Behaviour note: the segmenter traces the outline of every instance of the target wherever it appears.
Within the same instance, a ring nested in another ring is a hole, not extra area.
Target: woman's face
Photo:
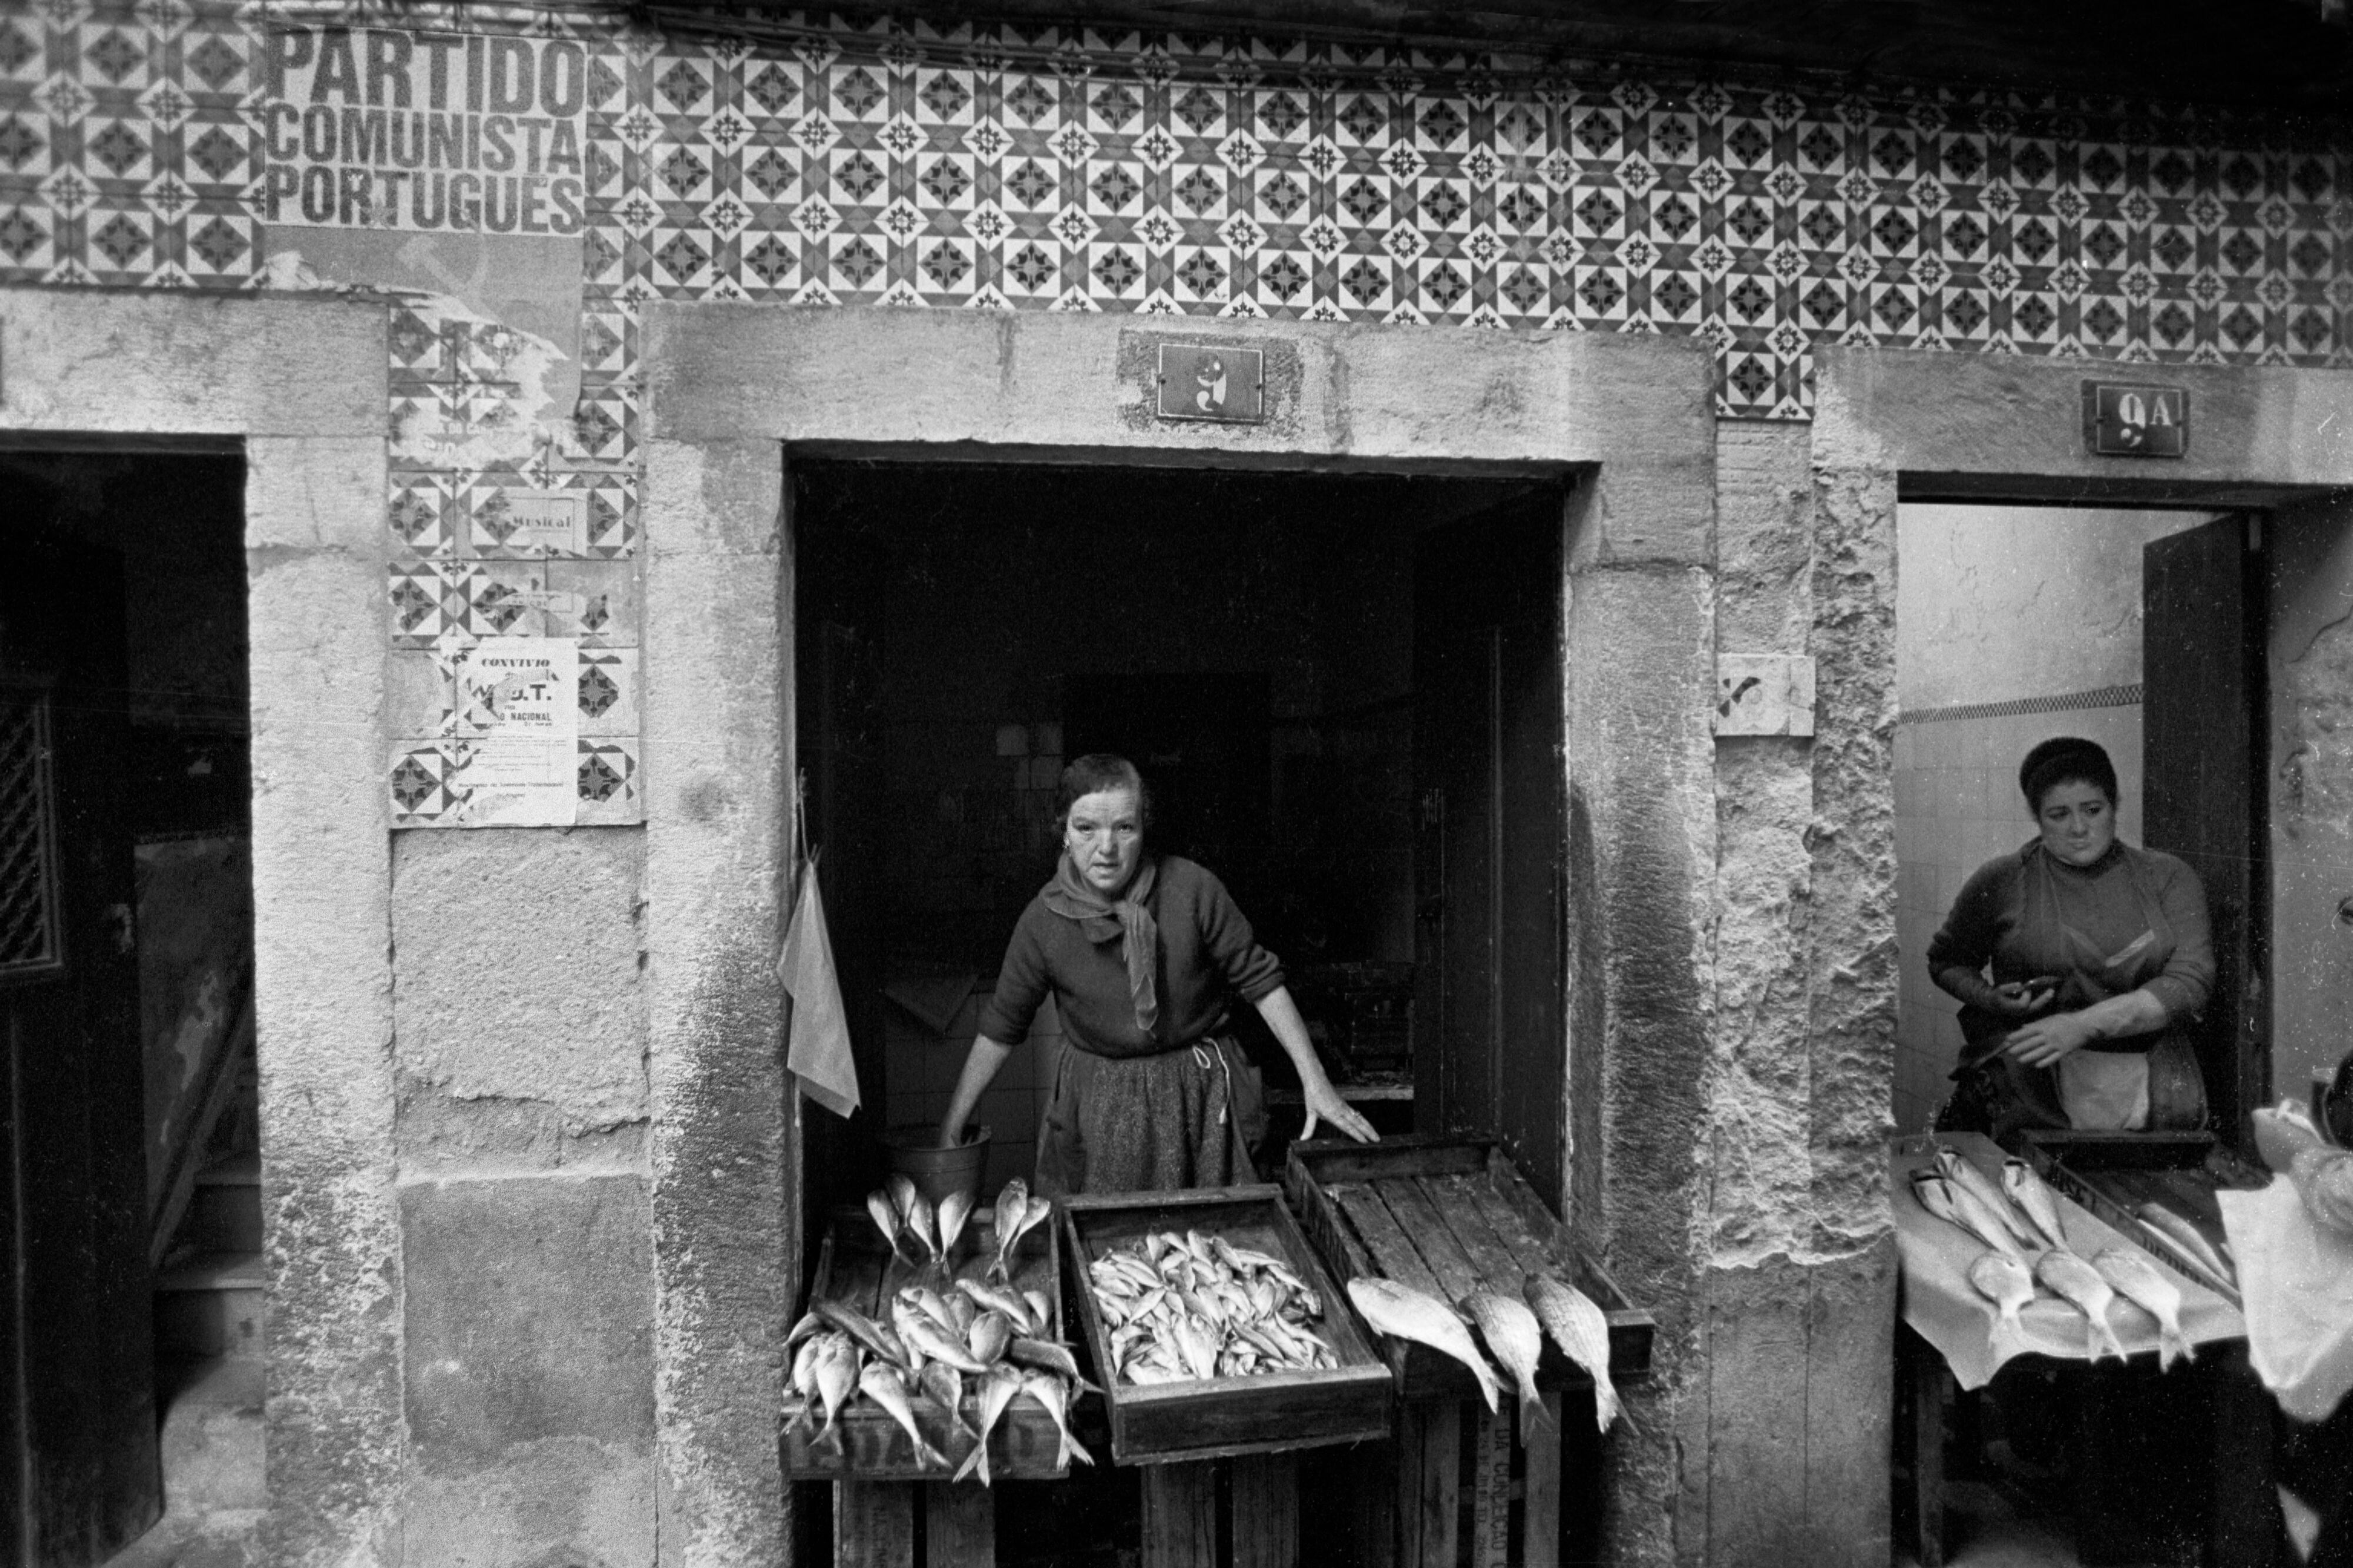
[[[1065,847],[1082,879],[1098,893],[1109,899],[1124,890],[1139,865],[1143,838],[1139,806],[1135,791],[1123,787],[1084,795],[1071,805],[1067,818]]]
[[[2044,792],[2037,816],[2042,842],[2047,850],[2065,863],[2078,867],[2090,865],[2105,854],[2116,838],[2115,805],[2098,785],[2084,781],[2063,781]]]

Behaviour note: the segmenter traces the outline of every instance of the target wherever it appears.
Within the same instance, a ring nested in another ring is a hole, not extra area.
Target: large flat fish
[[[1465,1298],[1462,1305],[1497,1363],[1515,1378],[1520,1404],[1519,1431],[1525,1446],[1535,1421],[1543,1417],[1542,1397],[1534,1378],[1542,1353],[1543,1330],[1533,1310],[1524,1301],[1490,1290],[1480,1290]]]
[[[1949,1181],[1971,1192],[2021,1247],[2039,1250],[2042,1245],[2026,1215],[2020,1214],[2002,1187],[1958,1151],[1940,1143],[1934,1153],[1937,1170]]]
[[[2108,1247],[2091,1259],[2095,1271],[2120,1295],[2149,1313],[2158,1322],[2160,1370],[2167,1370],[2178,1357],[2195,1360],[2195,1349],[2183,1332],[2179,1317],[2183,1300],[2179,1287],[2142,1254],[2121,1247]]]
[[[1500,1386],[1495,1375],[1475,1346],[1461,1317],[1444,1302],[1422,1291],[1385,1279],[1362,1275],[1348,1281],[1347,1289],[1352,1301],[1372,1327],[1385,1335],[1422,1342],[1461,1362],[1472,1373],[1491,1413],[1499,1409]]]
[[[1595,1388],[1597,1425],[1605,1433],[1622,1408],[1609,1376],[1609,1355],[1607,1318],[1597,1303],[1573,1286],[1548,1275],[1537,1274],[1527,1278],[1523,1293],[1536,1317],[1565,1353],[1592,1377]]]
[[[2030,1218],[2043,1245],[2072,1251],[2067,1242],[2058,1204],[2058,1195],[2027,1162],[2014,1157],[2004,1162],[2002,1185],[2018,1208]]]
[[[2042,1253],[2034,1265],[2035,1279],[2079,1308],[2087,1319],[2087,1356],[2095,1362],[2105,1352],[2120,1360],[2128,1359],[2108,1320],[2107,1312],[2115,1299],[2115,1291],[2094,1267],[2072,1252],[2055,1248]]]
[[[1997,1306],[1999,1313],[1989,1337],[1998,1342],[2000,1331],[2006,1325],[2018,1333],[2023,1334],[2022,1310],[2036,1295],[2033,1275],[2011,1255],[1997,1250],[1989,1250],[1975,1260],[1969,1268],[1968,1279],[1978,1292]]]

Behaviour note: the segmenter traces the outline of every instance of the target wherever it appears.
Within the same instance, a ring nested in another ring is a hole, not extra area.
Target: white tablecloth
[[[2220,1195],[2224,1225],[2238,1262],[2252,1366],[2288,1415],[2309,1423],[2327,1418],[2353,1386],[2353,1237],[2314,1223],[2289,1179],[2283,1175],[2259,1192],[2223,1191]]]
[[[1966,1231],[1923,1210],[1911,1190],[1911,1172],[1935,1166],[1934,1149],[1939,1140],[1961,1153],[1999,1185],[2003,1156],[2000,1147],[1978,1133],[1947,1133],[1900,1138],[1891,1144],[1890,1176],[1900,1254],[1903,1321],[1939,1350],[1963,1390],[1980,1388],[2007,1360],[2027,1352],[2075,1360],[2088,1359],[2088,1324],[2074,1305],[2042,1292],[2021,1312],[2021,1330],[1997,1329],[1999,1312],[1969,1282],[1967,1270],[1988,1248]],[[2179,1288],[2183,1300],[2181,1321],[2184,1333],[2194,1344],[2239,1338],[2249,1332],[2241,1314],[2218,1294],[2171,1271],[2159,1262],[2158,1270]],[[2112,1245],[2144,1250],[2063,1194],[2057,1194],[2063,1230],[2071,1247],[2087,1260]],[[2111,1325],[2128,1353],[2155,1351],[2158,1341],[2154,1318],[2120,1297],[2109,1311]]]

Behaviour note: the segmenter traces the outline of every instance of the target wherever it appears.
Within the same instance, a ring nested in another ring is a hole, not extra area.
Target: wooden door
[[[77,1568],[103,1560],[157,1518],[161,1502],[153,1376],[132,851],[122,798],[128,754],[121,566],[110,553],[44,537],[28,524],[29,499],[11,497],[10,564],[0,575],[0,1247],[15,1288],[0,1303],[0,1559],[48,1568]]]
[[[821,517],[797,519],[793,565],[797,634],[797,758],[806,782],[809,839],[819,850],[818,877],[861,1096],[861,1107],[848,1123],[828,1112],[811,1113],[803,1122],[803,1213],[815,1218],[879,1185],[885,1175],[881,1142],[888,1101],[881,1026],[884,795],[883,598],[889,557],[878,542]],[[811,1254],[825,1226],[819,1220],[807,1226],[803,1248]]]
[[[2144,842],[2185,860],[2204,883],[2213,923],[2217,977],[2199,1037],[2200,1058],[2216,1131],[2227,1141],[2246,1144],[2249,1115],[2270,1097],[2265,831],[2262,804],[2266,727],[2259,519],[2233,515],[2144,546]]]
[[[1565,989],[1566,815],[1562,721],[1562,498],[1549,490],[1496,513],[1419,534],[1415,553],[1415,756],[1417,978],[1414,1047],[1417,1131],[1485,1132],[1499,1137],[1547,1202],[1560,1202],[1566,1056]]]

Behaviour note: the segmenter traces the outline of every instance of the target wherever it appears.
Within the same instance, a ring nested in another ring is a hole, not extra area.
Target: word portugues
[[[568,235],[581,233],[586,220],[585,127],[589,64],[585,47],[572,40],[413,32],[374,28],[284,26],[270,33],[261,120],[267,156],[261,202],[265,221],[329,226]]]

